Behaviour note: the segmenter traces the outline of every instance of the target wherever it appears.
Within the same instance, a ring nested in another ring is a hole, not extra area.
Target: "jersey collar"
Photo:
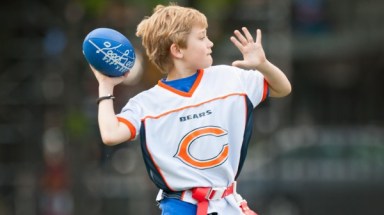
[[[202,78],[204,71],[203,69],[199,69],[198,72],[196,79],[190,90],[188,92],[184,92],[176,89],[165,84],[160,80],[158,82],[158,86],[159,86],[171,92],[179,95],[185,97],[191,97],[198,86]]]

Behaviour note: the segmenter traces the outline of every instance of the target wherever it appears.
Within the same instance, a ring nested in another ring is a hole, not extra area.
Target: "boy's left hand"
[[[230,38],[234,45],[239,49],[243,56],[243,60],[238,60],[233,62],[232,65],[238,67],[248,69],[258,69],[259,65],[267,61],[261,42],[261,30],[257,28],[256,35],[256,43],[252,36],[246,27],[242,27],[243,35],[240,31],[236,30],[234,32],[235,35]]]

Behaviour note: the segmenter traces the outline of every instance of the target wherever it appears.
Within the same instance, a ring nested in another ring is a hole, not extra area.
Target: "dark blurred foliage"
[[[16,1],[4,0],[0,9],[1,24],[0,73],[0,215],[15,215],[134,214],[160,214],[154,201],[156,190],[147,177],[140,153],[139,142],[126,143],[113,147],[106,147],[101,142],[97,124],[97,106],[94,101],[98,97],[97,84],[82,54],[81,45],[87,33],[96,27],[110,27],[124,33],[134,45],[140,58],[137,69],[137,77],[116,88],[115,108],[118,113],[130,97],[155,84],[162,76],[143,54],[140,42],[135,36],[136,26],[144,16],[149,15],[156,4],[168,4],[166,0],[20,0]],[[338,131],[342,128],[344,138],[362,132],[371,135],[372,130],[382,131],[384,119],[384,25],[382,13],[384,2],[379,0],[293,0],[289,1],[279,0],[177,0],[178,5],[195,7],[207,15],[209,22],[209,35],[214,44],[214,64],[229,63],[242,56],[228,40],[234,30],[246,25],[251,30],[259,28],[263,31],[263,44],[270,61],[282,68],[292,82],[293,92],[289,97],[282,99],[270,99],[255,109],[255,128],[245,172],[261,164],[263,159],[282,152],[284,144],[303,145],[302,138],[330,138],[337,143],[333,136],[320,132],[320,136],[311,134],[320,127]],[[372,136],[379,144],[383,144],[381,137]],[[332,206],[330,211],[321,211],[317,214],[332,214]],[[363,138],[362,143],[372,143],[371,139]],[[375,155],[381,161],[384,156],[381,152]]]

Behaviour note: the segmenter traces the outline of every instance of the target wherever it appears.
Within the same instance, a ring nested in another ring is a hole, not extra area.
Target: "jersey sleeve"
[[[122,109],[120,113],[116,115],[118,119],[118,121],[126,125],[130,131],[132,136],[130,140],[135,140],[138,135],[140,130],[141,122],[140,118],[141,114],[141,109],[139,105],[132,99],[128,101],[128,102]]]
[[[235,69],[242,70],[237,72],[238,75],[241,83],[244,88],[245,91],[253,105],[255,107],[267,98],[269,89],[268,88],[268,84],[266,80],[265,79],[263,74],[256,70],[245,70],[237,68]]]

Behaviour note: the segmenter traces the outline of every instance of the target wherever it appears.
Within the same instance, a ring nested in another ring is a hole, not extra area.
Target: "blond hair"
[[[199,25],[207,29],[208,25],[206,16],[197,10],[192,8],[182,7],[172,3],[168,6],[158,5],[154,8],[153,13],[150,17],[146,17],[138,24],[136,35],[142,38],[142,44],[150,61],[155,64],[162,73],[166,73],[173,67],[173,62],[170,56],[170,48],[173,43],[177,45],[181,48],[187,48],[187,39],[193,26]]]

